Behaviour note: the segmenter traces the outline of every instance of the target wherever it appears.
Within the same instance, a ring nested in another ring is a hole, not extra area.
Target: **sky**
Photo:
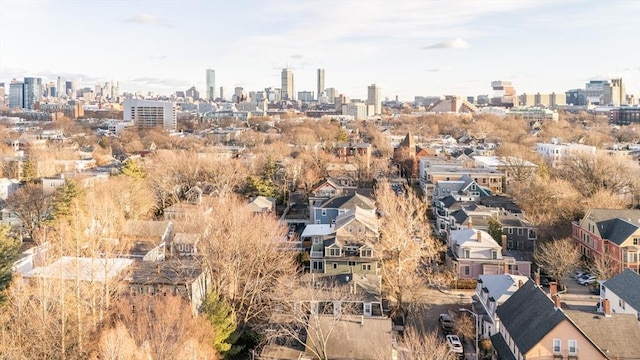
[[[249,91],[280,86],[281,69],[288,66],[294,71],[295,92],[305,90],[316,91],[316,68],[325,68],[325,84],[353,98],[366,98],[368,84],[377,83],[384,97],[413,100],[414,96],[492,94],[491,80],[512,81],[518,93],[548,93],[583,87],[588,80],[622,77],[628,92],[640,95],[640,0],[577,1],[533,0],[468,1],[458,0],[385,1],[379,0],[252,1],[194,0],[172,1],[79,0],[63,1],[0,0],[0,82],[40,75],[47,82],[59,77],[79,80],[84,88],[110,80],[119,81],[121,90],[169,94],[195,85],[202,93],[205,87],[205,69],[216,70],[216,87],[225,86],[230,93],[238,85]]]

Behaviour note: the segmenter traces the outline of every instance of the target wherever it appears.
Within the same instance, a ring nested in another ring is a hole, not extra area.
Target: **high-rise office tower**
[[[281,84],[282,100],[295,100],[294,87],[294,83],[293,72],[288,67],[282,70]]]
[[[216,98],[215,76],[215,70],[210,69],[206,69],[206,100],[210,101],[214,101]]]
[[[511,81],[492,81],[491,84],[494,94],[491,100],[491,104],[497,106],[512,107],[518,105],[518,100],[515,89]]]
[[[220,92],[219,96],[224,102],[226,99],[227,95],[227,91],[225,87],[223,86],[221,86],[219,90]]]
[[[36,109],[36,104],[42,101],[42,92],[43,94],[42,85],[42,79],[33,77],[24,77],[24,108],[30,110]]]
[[[11,109],[20,108],[20,109],[24,108],[24,83],[14,80],[9,84],[9,105]]]
[[[375,84],[373,84],[368,87],[368,90],[367,105],[373,105],[374,107],[374,114],[368,114],[371,115],[380,115],[381,113],[381,102],[380,87]]]
[[[57,97],[62,97],[60,96],[66,95],[66,90],[65,81],[59,76],[58,75],[56,85]]]
[[[148,100],[132,99],[124,99],[123,108],[123,120],[127,122],[133,122],[139,128],[147,128],[162,127],[169,130],[175,130],[177,125],[177,117],[176,113],[177,109],[175,102],[168,102]]]
[[[325,90],[325,70],[323,69],[318,69],[317,72],[317,100],[319,101],[323,91]]]
[[[623,83],[621,78],[613,79],[605,84],[603,94],[603,105],[609,105],[618,106],[626,104],[626,98],[625,87]]]

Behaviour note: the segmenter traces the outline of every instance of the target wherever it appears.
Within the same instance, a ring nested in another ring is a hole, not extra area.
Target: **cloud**
[[[294,59],[299,59],[303,58],[303,55],[301,54],[295,54],[291,55],[291,58]]]
[[[167,55],[153,56],[154,55],[150,56],[149,55],[149,59],[158,60],[163,60],[167,58]]]
[[[123,21],[126,23],[131,23],[145,25],[155,25],[165,27],[172,27],[172,25],[167,21],[163,19],[158,18],[153,15],[147,14],[139,14],[132,17],[128,18]]]
[[[424,70],[427,72],[443,72],[450,71],[453,69],[450,67],[443,67],[441,68],[432,68]]]
[[[470,47],[470,45],[464,40],[459,38],[457,39],[445,42],[436,43],[431,45],[425,46],[421,48],[427,50],[432,49],[465,49]]]

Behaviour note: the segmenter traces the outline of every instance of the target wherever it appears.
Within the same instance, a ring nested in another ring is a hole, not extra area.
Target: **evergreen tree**
[[[19,243],[13,239],[8,235],[9,231],[9,225],[2,224],[0,227],[0,306],[5,300],[5,291],[11,285],[13,271],[12,266],[17,256],[19,247]]]
[[[145,178],[146,174],[139,163],[135,160],[129,159],[125,161],[123,166],[121,170],[124,175],[134,178]]]
[[[243,349],[233,345],[238,337],[236,330],[237,326],[235,313],[230,305],[225,301],[215,292],[210,292],[204,302],[204,313],[206,317],[212,325],[215,331],[213,344],[218,352],[226,356],[232,356]]]
[[[36,179],[37,177],[37,170],[35,165],[31,160],[27,160],[23,165],[21,174],[20,174],[22,183],[23,182],[30,182]]]
[[[502,231],[502,226],[498,219],[497,218],[492,216],[489,220],[488,223],[488,232],[492,237],[498,244],[501,244],[503,232]]]
[[[69,216],[71,212],[71,205],[74,199],[78,197],[81,194],[82,190],[76,181],[66,179],[65,184],[56,189],[53,202],[53,208],[49,221],[64,218]]]

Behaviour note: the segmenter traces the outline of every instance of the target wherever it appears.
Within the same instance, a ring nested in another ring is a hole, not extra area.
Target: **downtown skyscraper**
[[[368,87],[368,90],[367,105],[373,105],[374,107],[374,114],[376,115],[380,115],[381,113],[381,98],[380,87],[375,84],[373,84]]]
[[[214,101],[216,98],[215,74],[215,70],[210,69],[206,69],[206,100],[210,101]]]
[[[325,69],[318,69],[317,72],[317,99],[319,102],[322,95],[322,93],[325,89]]]
[[[295,100],[294,85],[294,81],[293,74],[292,70],[288,68],[283,68],[281,76],[281,94],[282,100]]]

